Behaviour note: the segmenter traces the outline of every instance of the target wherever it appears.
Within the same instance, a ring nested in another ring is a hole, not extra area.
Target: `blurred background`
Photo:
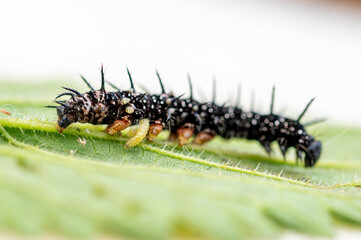
[[[188,91],[186,76],[188,71],[194,83],[195,93],[199,100],[210,100],[213,77],[217,80],[217,99],[220,104],[226,101],[234,103],[238,84],[242,85],[242,107],[249,110],[251,91],[256,93],[256,111],[268,112],[272,85],[276,85],[276,99],[275,108],[287,116],[296,117],[314,95],[317,99],[308,114],[308,119],[327,117],[331,123],[357,125],[361,120],[360,102],[361,58],[361,5],[356,1],[344,1],[266,0],[202,0],[164,1],[159,0],[145,1],[97,1],[81,0],[77,1],[15,0],[1,3],[0,14],[0,78],[2,82],[7,81],[59,81],[59,92],[62,80],[78,86],[82,83],[78,74],[82,73],[92,84],[99,85],[99,67],[102,62],[107,67],[106,78],[125,90],[129,85],[126,74],[126,65],[130,69],[136,82],[154,92],[160,91],[155,73],[157,67],[168,89],[180,94]]]

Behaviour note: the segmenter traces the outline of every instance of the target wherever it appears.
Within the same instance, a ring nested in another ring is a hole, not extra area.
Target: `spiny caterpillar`
[[[212,102],[200,103],[193,98],[191,81],[188,75],[190,94],[189,98],[176,97],[172,94],[167,94],[157,71],[157,75],[162,90],[161,94],[140,93],[135,90],[132,78],[127,68],[131,86],[130,91],[123,91],[108,83],[118,91],[110,92],[105,90],[105,80],[103,66],[101,66],[101,90],[95,90],[81,74],[82,79],[91,90],[83,94],[73,89],[64,87],[67,92],[58,95],[54,101],[61,106],[47,106],[57,109],[58,118],[57,129],[61,134],[70,124],[76,122],[98,124],[107,124],[105,131],[111,135],[118,134],[123,130],[134,125],[138,125],[137,129],[133,131],[130,140],[125,144],[125,148],[134,147],[146,138],[152,142],[163,129],[170,128],[170,140],[178,140],[179,145],[185,145],[190,137],[195,136],[193,143],[201,145],[211,140],[217,135],[226,139],[233,138],[245,138],[259,141],[269,155],[271,151],[270,142],[277,141],[284,157],[289,147],[294,147],[296,151],[296,160],[303,159],[304,152],[305,167],[312,167],[320,157],[321,149],[321,142],[317,141],[307,133],[300,121],[314,99],[309,102],[296,121],[273,113],[274,91],[273,87],[270,115],[263,115],[252,111],[247,113],[237,106],[216,105],[214,98]],[[66,95],[71,97],[66,101],[56,101],[59,98]]]

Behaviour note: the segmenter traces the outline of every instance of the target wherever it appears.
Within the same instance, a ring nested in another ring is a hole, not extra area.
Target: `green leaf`
[[[61,135],[56,130],[56,114],[54,110],[41,107],[49,104],[58,91],[57,84],[40,83],[36,86],[23,84],[3,84],[0,94],[0,108],[11,112],[12,116],[0,115],[0,228],[5,231],[25,235],[54,235],[86,238],[105,236],[118,236],[142,239],[196,238],[217,239],[266,238],[276,237],[289,230],[312,235],[332,236],[336,226],[361,226],[361,196],[359,192],[361,167],[359,143],[361,139],[361,129],[338,126],[317,125],[308,130],[321,136],[324,149],[319,163],[313,168],[304,168],[302,164],[297,165],[293,160],[294,152],[289,153],[286,162],[282,160],[278,151],[269,159],[257,143],[239,139],[225,140],[217,138],[206,146],[199,147],[195,146],[179,147],[166,141],[166,133],[162,134],[155,143],[145,142],[131,149],[123,149],[128,137],[109,136],[103,132],[104,127],[87,124],[74,124]]]

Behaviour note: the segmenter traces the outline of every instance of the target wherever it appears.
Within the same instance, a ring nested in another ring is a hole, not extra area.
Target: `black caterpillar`
[[[58,120],[57,130],[61,133],[71,124],[75,122],[98,124],[107,124],[106,132],[111,135],[115,134],[133,125],[139,125],[131,138],[126,144],[126,148],[135,146],[146,137],[150,142],[165,128],[171,128],[170,140],[178,140],[179,145],[184,145],[190,137],[195,136],[193,143],[201,145],[209,141],[217,135],[227,139],[232,138],[245,138],[259,141],[269,155],[271,151],[270,142],[277,141],[284,157],[289,147],[296,147],[296,159],[303,159],[304,152],[305,167],[312,167],[320,157],[321,149],[321,142],[317,141],[307,133],[300,121],[314,99],[309,102],[296,121],[273,113],[274,92],[273,88],[270,114],[264,115],[253,112],[245,112],[239,107],[217,105],[214,101],[206,103],[201,103],[193,99],[191,82],[189,76],[190,90],[190,98],[175,97],[171,94],[167,94],[157,71],[157,74],[162,91],[160,95],[136,92],[134,86],[131,75],[128,70],[131,87],[130,91],[123,91],[108,83],[119,91],[107,92],[105,88],[105,82],[103,66],[101,66],[101,89],[96,91],[82,75],[81,77],[91,90],[83,94],[73,89],[63,87],[68,91],[57,96],[55,100],[64,95],[70,95],[70,99],[66,101],[54,101],[61,106],[47,106],[57,108]]]

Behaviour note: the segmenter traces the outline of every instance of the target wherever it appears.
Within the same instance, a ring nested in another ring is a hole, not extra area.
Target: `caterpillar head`
[[[57,108],[58,119],[57,130],[61,133],[71,124],[77,122],[96,124],[109,124],[122,117],[129,115],[139,115],[141,111],[137,110],[134,104],[130,103],[132,95],[135,91],[133,82],[129,70],[127,69],[131,85],[131,91],[119,91],[115,93],[105,91],[105,80],[103,64],[102,64],[100,69],[101,73],[101,87],[99,90],[95,90],[85,78],[81,74],[80,76],[89,88],[92,91],[82,94],[73,89],[64,87],[63,88],[68,91],[57,96],[55,100],[61,96],[68,95],[72,98],[67,101],[54,101],[61,106],[47,106]]]
[[[70,124],[77,122],[90,123],[97,124],[101,123],[104,118],[108,115],[108,105],[105,100],[105,95],[106,95],[104,91],[94,91],[83,94],[81,94],[72,89],[64,88],[72,92],[60,94],[57,98],[64,95],[71,95],[71,99],[65,102],[55,101],[57,103],[61,105],[57,107],[58,122],[57,127],[58,132],[62,133]]]
[[[62,104],[61,105],[57,107],[57,112],[58,118],[57,129],[59,133],[61,133],[71,124],[78,121],[77,115],[71,106],[72,105]]]
[[[317,160],[319,159],[321,152],[322,147],[321,142],[317,141],[312,141],[308,147],[306,152],[305,161],[305,165],[306,167],[310,167],[314,166]]]

